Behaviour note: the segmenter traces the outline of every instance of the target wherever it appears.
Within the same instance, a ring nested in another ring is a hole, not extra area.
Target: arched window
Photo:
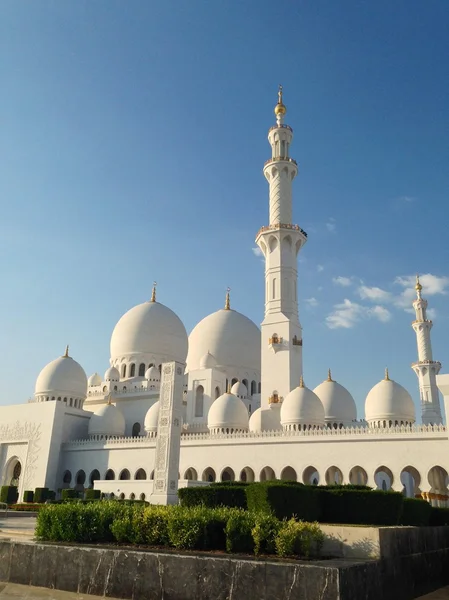
[[[139,468],[136,473],[135,476],[135,480],[146,480],[147,476],[146,477],[146,472],[143,468]]]
[[[96,469],[91,472],[89,479],[91,486],[93,486],[95,481],[100,479],[100,474],[98,470]]]
[[[139,366],[139,376],[142,377],[145,375],[145,364],[143,363],[142,362]]]
[[[231,384],[232,385],[233,385],[238,382],[238,379],[237,378],[233,378]]]
[[[137,422],[133,424],[132,431],[132,437],[137,437],[140,435],[141,427],[140,423]]]
[[[123,364],[122,367],[122,372],[121,377],[124,378],[126,377],[126,364]]]
[[[113,470],[112,469],[108,469],[105,475],[105,480],[115,480],[115,474]]]
[[[72,475],[70,471],[66,470],[64,473],[63,478],[63,483],[66,484],[70,484],[72,479]]]
[[[215,389],[215,399],[216,399],[221,395],[220,388],[217,386]]]
[[[251,395],[257,394],[256,393],[257,385],[255,380],[254,380],[252,381],[251,382]]]
[[[122,480],[130,480],[130,473],[128,469],[123,469],[120,474],[119,479]]]
[[[199,385],[196,390],[195,397],[195,417],[203,417],[204,399],[204,389],[202,385]]]
[[[146,496],[145,493],[141,493],[140,495],[140,499],[141,501],[145,501]]]
[[[85,472],[82,470],[78,471],[78,472],[76,476],[76,485],[84,485],[86,478]]]
[[[107,388],[108,390],[107,386],[103,386],[103,393],[107,392]]]
[[[258,392],[260,395],[261,391],[261,382],[259,382],[258,385]]]
[[[133,362],[130,366],[130,375],[128,376],[133,377],[135,376],[135,365]]]

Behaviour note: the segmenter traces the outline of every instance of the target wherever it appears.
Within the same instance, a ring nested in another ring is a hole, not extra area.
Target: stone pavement
[[[85,594],[81,594],[51,589],[0,582],[0,600],[99,600],[100,596],[94,596]],[[108,600],[114,600],[112,597]]]
[[[19,539],[23,540],[26,539],[28,540],[33,538],[36,524],[36,518],[28,516],[14,517],[15,516],[0,517],[0,538]]]

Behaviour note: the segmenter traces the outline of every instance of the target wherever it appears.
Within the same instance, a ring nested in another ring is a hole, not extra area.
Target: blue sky
[[[32,394],[37,373],[47,362],[63,353],[66,342],[88,374],[108,368],[110,333],[123,312],[150,297],[152,281],[158,280],[158,299],[179,314],[189,332],[201,318],[223,306],[226,287],[232,287],[232,305],[259,324],[263,317],[263,264],[253,251],[255,234],[268,220],[268,190],[261,168],[271,152],[266,139],[279,82],[284,85],[287,119],[296,134],[291,152],[301,168],[294,185],[294,220],[309,233],[309,241],[300,254],[299,279],[300,314],[304,332],[305,383],[313,387],[325,378],[329,365],[336,380],[349,387],[361,410],[366,393],[383,375],[384,367],[417,398],[416,378],[409,366],[416,354],[407,277],[423,272],[424,294],[433,310],[433,355],[449,368],[449,245],[447,239],[449,175],[449,110],[448,93],[449,23],[446,0],[365,2],[232,0],[223,1],[73,0],[3,0],[0,7],[0,69],[2,74],[0,156],[0,267],[2,275],[0,349],[3,373],[0,403],[23,402]]]

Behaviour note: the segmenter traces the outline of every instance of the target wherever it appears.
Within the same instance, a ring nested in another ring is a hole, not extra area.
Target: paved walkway
[[[15,516],[0,517],[0,538],[19,539],[29,539],[33,538],[36,524],[36,518],[28,516],[14,517]]]
[[[79,594],[70,592],[44,588],[7,583],[0,583],[0,600],[99,600],[100,596],[95,596],[84,594]],[[108,600],[114,600],[112,597]]]

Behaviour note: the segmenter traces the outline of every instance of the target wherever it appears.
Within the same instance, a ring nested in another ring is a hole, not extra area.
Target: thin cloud
[[[322,265],[317,265],[317,272],[319,272],[319,273],[324,271],[324,266]]]
[[[402,292],[394,298],[394,304],[398,307],[412,313],[414,312],[411,306],[416,297],[416,292],[415,288],[416,280],[416,275],[409,275],[396,277],[394,283],[404,288]],[[423,287],[423,296],[426,297],[440,294],[445,296],[448,292],[449,284],[449,277],[445,276],[438,276],[428,273],[419,276],[420,282]]]
[[[333,283],[340,286],[344,287],[348,287],[352,285],[352,282],[351,278],[342,276],[337,276],[332,279]]]
[[[312,298],[305,299],[306,304],[310,307],[315,307],[319,304],[316,298],[314,297],[310,297]]]
[[[326,317],[326,324],[328,328],[333,329],[344,328],[349,329],[354,327],[361,322],[366,319],[374,318],[383,323],[388,322],[391,318],[391,314],[389,310],[379,305],[372,307],[368,307],[352,301],[348,299],[344,299],[343,303],[334,305],[334,311]]]
[[[252,250],[253,254],[257,257],[263,257],[263,253],[261,249],[258,247],[253,247]]]
[[[392,297],[391,293],[378,287],[371,287],[362,285],[358,289],[358,293],[361,299],[365,300],[369,300],[375,302],[386,303],[391,301]]]
[[[330,217],[326,223],[326,227],[329,232],[334,233],[336,232],[336,222],[335,218],[331,217]]]

